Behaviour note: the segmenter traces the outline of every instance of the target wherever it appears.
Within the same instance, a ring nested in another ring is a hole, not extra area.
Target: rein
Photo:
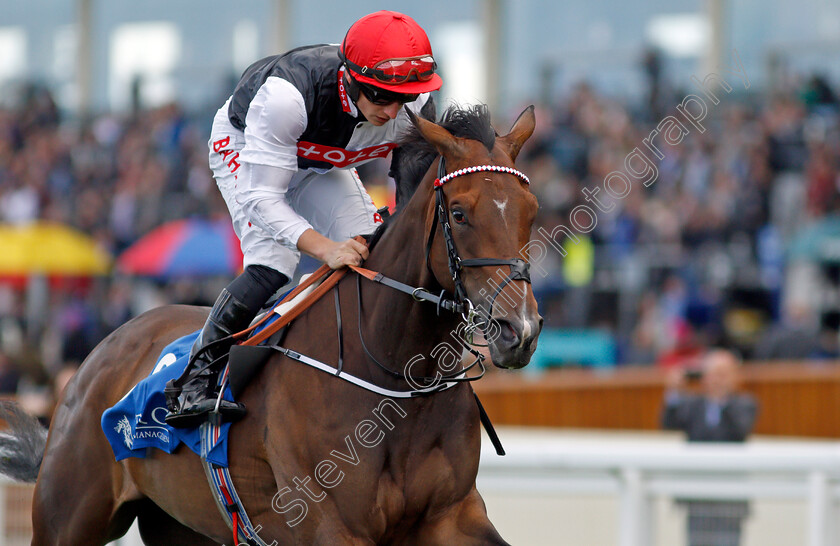
[[[476,358],[472,363],[459,371],[445,375],[439,374],[435,377],[414,377],[391,369],[379,362],[367,347],[362,330],[362,309],[360,281],[357,277],[359,335],[362,346],[369,359],[390,376],[408,382],[415,391],[402,391],[412,396],[431,394],[442,389],[430,388],[436,385],[448,387],[460,382],[470,382],[480,379],[485,373],[484,356],[474,348],[473,336],[476,329],[484,330],[484,326],[490,321],[496,298],[511,281],[521,280],[530,283],[530,264],[521,258],[504,259],[496,258],[483,258],[461,259],[455,244],[449,219],[449,209],[443,190],[445,183],[464,175],[480,172],[501,172],[514,175],[527,184],[531,183],[525,174],[513,168],[495,165],[481,165],[464,168],[445,174],[445,158],[440,156],[437,177],[434,182],[436,209],[426,246],[426,265],[431,274],[430,254],[437,228],[441,227],[447,252],[448,267],[455,286],[454,298],[447,297],[445,289],[437,295],[422,287],[414,287],[363,267],[348,265],[359,276],[409,295],[416,301],[433,303],[439,316],[441,309],[455,313],[460,313],[466,322],[466,328],[464,334],[465,348]],[[506,266],[510,266],[511,271],[497,287],[490,301],[490,309],[486,311],[475,306],[469,298],[460,275],[464,267]],[[242,343],[244,345],[257,345],[288,324],[338,283],[347,270],[335,270],[308,296],[285,315]],[[326,276],[331,270],[324,264],[304,283],[291,292],[282,302],[288,301],[317,280]],[[241,339],[267,319],[268,314],[264,319],[234,337]],[[292,351],[288,352],[297,360],[311,365],[309,358]],[[480,375],[469,377],[465,373],[477,365],[481,369]],[[342,352],[340,348],[337,376],[342,376],[341,367]],[[342,339],[339,314],[339,339]]]

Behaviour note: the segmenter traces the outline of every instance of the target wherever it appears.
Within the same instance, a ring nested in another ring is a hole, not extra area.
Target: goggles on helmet
[[[345,58],[344,60],[350,70],[374,79],[385,84],[395,85],[410,81],[429,81],[435,75],[436,63],[432,55],[423,55],[416,57],[389,59],[381,61],[372,68],[360,66]]]

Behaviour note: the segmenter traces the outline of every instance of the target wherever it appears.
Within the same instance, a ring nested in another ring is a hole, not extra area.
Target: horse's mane
[[[368,236],[369,249],[373,248],[392,221],[413,195],[438,153],[430,143],[424,139],[417,128],[412,125],[407,131],[400,135],[398,148],[394,150],[389,174],[396,181],[396,211],[381,224],[374,233]],[[459,138],[466,138],[479,141],[490,151],[493,147],[497,135],[490,122],[489,108],[484,103],[463,108],[455,104],[447,108],[437,123]],[[436,112],[433,101],[429,100],[420,111],[420,115],[427,120],[434,121]]]
[[[400,136],[400,147],[395,150],[390,174],[396,181],[396,210],[401,210],[411,197],[438,154],[431,144],[427,142],[413,125]],[[463,108],[457,105],[453,105],[446,109],[438,123],[456,137],[480,141],[490,152],[495,144],[496,133],[490,123],[490,114],[487,105],[480,104]],[[430,99],[420,113],[423,118],[434,121],[435,113],[434,105]]]

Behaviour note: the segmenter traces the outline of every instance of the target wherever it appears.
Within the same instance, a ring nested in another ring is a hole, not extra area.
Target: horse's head
[[[497,138],[489,123],[483,141],[456,137],[441,125],[412,115],[412,120],[420,133],[439,153],[444,167],[433,165],[438,172],[435,184],[435,199],[429,199],[425,221],[430,238],[428,265],[440,285],[460,298],[466,298],[476,307],[494,365],[504,368],[520,368],[527,365],[535,349],[542,322],[531,287],[528,264],[523,258],[538,207],[536,198],[529,190],[527,179],[513,168],[515,159],[523,144],[534,131],[535,117],[531,106],[520,115],[509,134]]]

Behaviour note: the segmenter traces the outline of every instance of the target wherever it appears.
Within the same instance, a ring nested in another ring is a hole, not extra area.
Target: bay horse
[[[241,395],[249,415],[231,428],[229,443],[230,471],[244,505],[263,539],[274,544],[507,545],[489,520],[475,483],[480,455],[480,418],[471,386],[466,382],[432,395],[393,401],[275,353]],[[59,400],[46,441],[35,425],[15,419],[15,409],[5,408],[17,427],[3,442],[17,442],[0,463],[0,470],[37,482],[33,502],[34,546],[87,546],[104,544],[123,535],[136,518],[145,545],[232,543],[231,532],[219,514],[197,455],[182,446],[171,455],[150,448],[145,459],[129,458],[117,463],[99,425],[102,414],[151,371],[161,350],[175,339],[200,329],[208,308],[169,306],[147,312],[118,328],[92,351]],[[383,227],[364,267],[432,293],[465,291],[472,305],[491,309],[488,321],[498,326],[498,335],[488,339],[491,358],[496,366],[513,369],[528,364],[542,324],[527,275],[490,282],[510,264],[512,270],[528,240],[538,206],[524,176],[512,167],[519,150],[535,129],[533,106],[522,113],[507,136],[496,135],[485,107],[448,109],[439,123],[411,115],[415,134],[400,148],[400,173],[421,173],[412,180],[400,180],[399,196],[411,199]],[[323,362],[335,362],[339,351],[337,305],[343,322],[343,366],[346,371],[389,390],[406,389],[405,364],[412,361],[411,374],[432,378],[443,366],[435,351],[462,323],[461,316],[348,273],[334,289],[338,296],[321,298],[289,326],[283,345]],[[442,160],[449,178],[444,187],[434,182]],[[465,265],[456,276],[449,268]],[[460,171],[478,165],[485,170]],[[503,310],[502,299],[514,303]]]

